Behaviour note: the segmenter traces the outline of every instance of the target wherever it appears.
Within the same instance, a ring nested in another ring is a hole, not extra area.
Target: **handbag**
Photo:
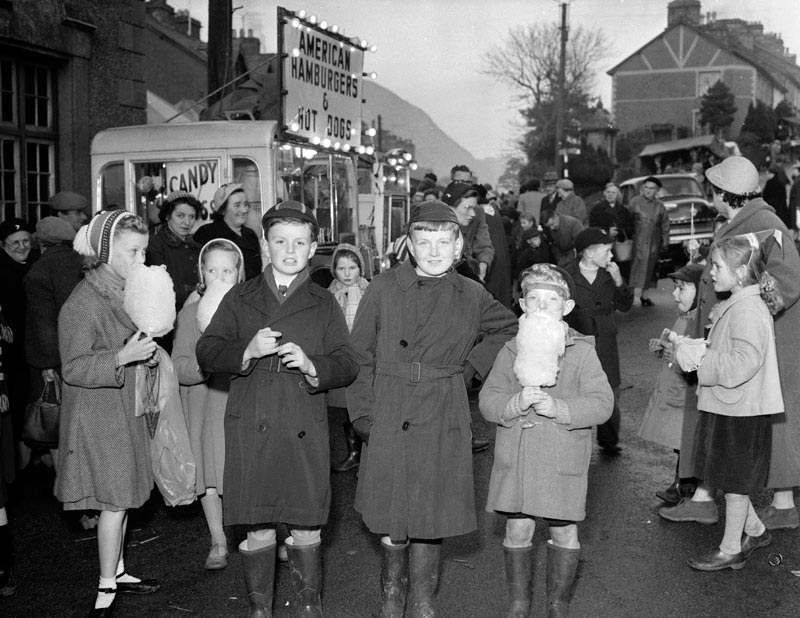
[[[631,238],[624,241],[614,241],[613,246],[613,251],[617,262],[624,262],[631,261],[633,253],[634,242]]]
[[[53,448],[58,446],[59,438],[60,404],[61,394],[59,379],[45,383],[41,394],[37,400],[29,403],[25,410],[23,429],[23,440],[27,443],[45,446]]]

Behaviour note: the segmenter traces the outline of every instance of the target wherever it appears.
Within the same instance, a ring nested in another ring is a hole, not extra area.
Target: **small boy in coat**
[[[489,294],[481,284],[460,275],[452,268],[464,245],[456,212],[441,201],[427,201],[416,207],[409,221],[408,250],[414,259],[372,279],[359,306],[352,334],[360,366],[358,378],[347,390],[348,411],[355,428],[364,440],[355,505],[370,531],[382,535],[381,602],[380,617],[405,618],[432,618],[435,614],[433,599],[438,580],[441,539],[476,530],[469,407],[465,382],[476,373],[486,377],[499,347],[516,333],[516,317]]]
[[[247,539],[239,545],[251,616],[271,616],[276,548],[275,523],[286,523],[292,535],[285,540],[300,615],[321,616],[321,526],[327,522],[331,496],[329,475],[330,455],[324,391],[349,385],[357,375],[358,368],[343,314],[332,294],[310,281],[307,266],[316,249],[317,223],[312,210],[297,201],[286,201],[271,208],[261,219],[270,263],[262,275],[235,286],[224,298],[196,347],[197,361],[204,372],[232,374],[225,416],[224,522],[249,526]]]
[[[480,393],[479,406],[485,419],[498,424],[494,461],[488,493],[487,511],[501,513],[507,517],[504,545],[506,575],[511,598],[510,618],[527,618],[531,609],[534,519],[539,516],[548,524],[551,538],[547,545],[547,616],[566,616],[577,569],[580,550],[576,523],[584,519],[593,426],[610,418],[613,402],[613,394],[594,348],[593,339],[570,329],[566,333],[555,385],[550,387],[522,386],[515,370],[515,362],[527,342],[517,342],[519,338],[505,343]],[[562,319],[574,309],[572,278],[562,268],[539,263],[523,273],[521,281],[523,317],[519,320],[550,318],[557,327],[567,328]],[[526,374],[538,368],[522,366]]]

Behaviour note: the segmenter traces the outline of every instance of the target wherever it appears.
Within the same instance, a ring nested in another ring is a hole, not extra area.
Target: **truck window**
[[[245,157],[232,157],[233,172],[232,176],[233,182],[242,184],[249,203],[251,208],[248,214],[246,225],[255,231],[260,237],[261,233],[261,218],[271,204],[263,204],[261,185],[261,177],[257,163],[253,159]]]
[[[113,207],[118,207],[125,208],[125,203],[124,163],[121,161],[110,163],[104,166],[100,173],[100,198],[99,209],[104,210]]]

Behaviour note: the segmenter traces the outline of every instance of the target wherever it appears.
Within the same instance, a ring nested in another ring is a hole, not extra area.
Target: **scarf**
[[[121,277],[106,263],[101,263],[99,266],[86,272],[85,279],[104,297],[111,301],[112,307],[112,311],[117,319],[125,326],[135,333],[137,329],[132,321],[123,308],[125,280]]]
[[[337,280],[333,280],[328,289],[333,295],[343,310],[345,318],[349,331],[352,331],[353,326],[357,309],[362,298],[364,291],[368,285],[368,281],[362,276],[354,285],[346,286]]]

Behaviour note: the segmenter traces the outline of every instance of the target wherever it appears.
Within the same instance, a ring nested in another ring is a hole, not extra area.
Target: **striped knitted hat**
[[[73,248],[81,255],[92,257],[98,257],[102,263],[109,263],[115,230],[118,222],[127,217],[136,217],[134,213],[123,210],[115,210],[111,211],[101,211],[92,218],[89,223],[79,229],[73,241]]]

